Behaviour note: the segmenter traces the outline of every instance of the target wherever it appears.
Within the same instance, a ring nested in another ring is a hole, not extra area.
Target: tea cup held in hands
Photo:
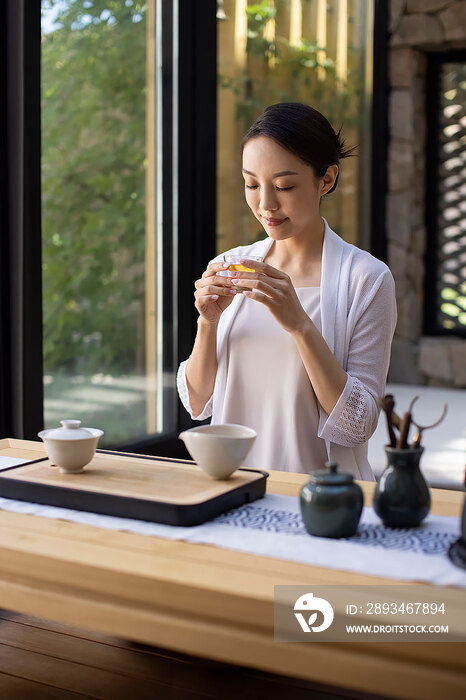
[[[181,433],[179,437],[185,444],[189,452],[199,467],[215,480],[226,479],[243,463],[256,437],[256,432],[248,427],[235,424],[215,424],[192,428]]]
[[[246,256],[242,255],[225,254],[223,258],[225,262],[230,263],[228,270],[226,274],[229,276],[231,271],[236,272],[255,272],[254,268],[247,267],[240,262]],[[263,261],[263,257],[257,256],[252,256],[248,255],[247,260],[261,262]],[[239,286],[234,287],[239,294],[245,291],[250,291],[248,287],[244,288]]]

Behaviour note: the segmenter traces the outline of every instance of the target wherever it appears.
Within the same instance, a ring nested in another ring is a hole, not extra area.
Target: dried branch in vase
[[[408,440],[409,430],[411,425],[412,419],[412,410],[414,403],[418,400],[419,396],[415,396],[411,402],[407,412],[403,413],[403,418],[401,422],[400,431],[398,439],[396,443],[396,447],[400,449],[408,449]]]
[[[433,423],[427,426],[422,426],[417,423],[413,420],[413,424],[415,425],[418,430],[414,438],[412,446],[415,447],[420,447],[420,444],[423,431],[433,428],[437,426],[442,422],[446,415],[448,406],[447,403],[444,403],[442,413],[439,419]]]
[[[420,448],[422,435],[425,430],[433,428],[439,425],[443,420],[447,412],[447,403],[444,404],[442,413],[439,419],[430,425],[424,426],[420,425],[413,419],[412,410],[415,403],[419,397],[415,396],[411,402],[408,410],[404,413],[402,419],[394,410],[395,402],[392,394],[387,394],[379,401],[379,405],[386,415],[386,420],[389,439],[389,446],[401,449],[416,448]],[[408,437],[411,424],[417,428],[417,432],[414,437],[412,444],[409,446]],[[398,430],[398,438],[396,437],[395,428]]]

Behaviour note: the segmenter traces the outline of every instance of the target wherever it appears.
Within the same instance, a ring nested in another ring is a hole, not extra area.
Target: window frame
[[[372,131],[371,140],[371,180],[369,252],[382,261],[388,263],[388,254],[386,228],[386,194],[388,190],[388,74],[388,44],[389,10],[387,0],[374,0],[373,57],[373,83],[371,126]]]
[[[0,43],[2,55],[0,70],[0,134],[2,153],[6,154],[1,163],[0,172],[0,226],[2,233],[0,240],[0,427],[2,436],[35,439],[43,424],[42,321],[40,158],[41,136],[40,89],[41,4],[39,0],[6,0],[0,8]]]

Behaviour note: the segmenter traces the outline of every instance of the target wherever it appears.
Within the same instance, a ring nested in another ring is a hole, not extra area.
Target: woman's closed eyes
[[[278,191],[288,191],[293,189],[294,187],[295,186],[283,187],[276,186],[275,189]],[[249,185],[247,184],[245,185],[247,189],[257,189],[258,185]]]

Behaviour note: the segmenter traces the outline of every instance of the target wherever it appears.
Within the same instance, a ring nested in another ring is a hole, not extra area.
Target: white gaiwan
[[[81,421],[68,419],[60,421],[62,427],[43,430],[37,434],[44,442],[51,463],[59,467],[62,473],[70,474],[79,473],[92,459],[96,451],[99,438],[105,433],[101,430],[92,428],[81,428]]]
[[[212,478],[217,480],[226,479],[243,463],[256,437],[256,432],[248,427],[235,424],[215,424],[192,428],[181,433],[179,437],[185,444],[189,452],[198,466]]]

